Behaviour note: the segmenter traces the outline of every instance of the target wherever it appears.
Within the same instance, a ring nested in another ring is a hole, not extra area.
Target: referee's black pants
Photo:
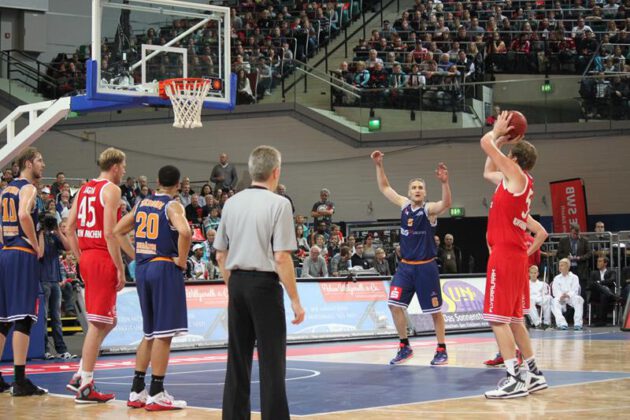
[[[283,297],[283,289],[280,285],[277,273],[233,271],[228,284],[229,297],[228,304],[228,359],[223,401],[223,420],[237,420],[250,419],[250,389],[253,352],[255,343],[258,351],[262,420],[290,420],[285,384],[286,360],[286,324]]]

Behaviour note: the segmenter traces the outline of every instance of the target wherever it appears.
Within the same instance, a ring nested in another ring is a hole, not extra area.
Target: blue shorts
[[[136,265],[136,281],[143,321],[143,330],[146,339],[172,337],[186,334],[188,330],[186,297],[183,272],[173,262],[163,261],[155,261]]]
[[[27,318],[37,321],[38,305],[38,297],[40,289],[41,266],[36,255],[25,251],[3,249],[0,253],[0,322],[12,322]]]
[[[409,264],[401,262],[398,267],[390,286],[390,290],[388,302],[389,305],[407,308],[415,292],[423,313],[435,313],[440,312],[442,305],[442,297],[439,273],[438,267],[436,261],[423,264]]]

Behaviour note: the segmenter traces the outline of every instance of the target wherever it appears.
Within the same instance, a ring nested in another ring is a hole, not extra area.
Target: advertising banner
[[[287,323],[287,337],[288,341],[363,336],[392,335],[395,331],[387,305],[388,282],[381,280],[370,281],[344,282],[298,283],[301,302],[306,312],[306,320],[299,325],[290,324],[293,317],[289,300],[285,293],[285,303]],[[189,335],[173,338],[173,348],[186,348],[222,346],[227,344],[227,287],[221,284],[186,285]],[[103,350],[111,352],[134,350],[143,338],[142,319],[136,288],[128,287],[119,293],[117,303],[118,325],[107,337],[103,345]]]
[[[581,231],[588,231],[587,220],[587,210],[584,183],[582,179],[577,178],[567,180],[552,182],[550,184],[552,208],[553,212],[553,229],[555,233],[569,232],[571,223],[579,224]]]
[[[441,279],[441,283],[443,299],[443,305],[442,310],[445,320],[446,330],[460,330],[484,328],[489,328],[488,324],[483,318],[483,308],[486,277],[475,277],[473,278],[461,278]],[[425,332],[434,330],[432,316],[427,314],[423,314],[415,296],[408,310],[415,332]]]

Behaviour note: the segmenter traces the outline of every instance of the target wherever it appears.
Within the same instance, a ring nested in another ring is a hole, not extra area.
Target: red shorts
[[[117,275],[117,271],[113,261],[108,251],[91,249],[82,252],[79,263],[80,273],[85,285],[85,302],[88,321],[113,324],[116,317]]]
[[[483,315],[484,319],[490,322],[504,323],[523,322],[524,308],[529,308],[528,260],[526,252],[521,250],[507,249],[498,249],[492,250],[488,263]]]

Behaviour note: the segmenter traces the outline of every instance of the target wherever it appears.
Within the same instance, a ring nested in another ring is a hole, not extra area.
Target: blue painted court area
[[[503,370],[452,367],[407,366],[288,361],[287,378],[288,393],[291,412],[296,415],[305,415],[392,405],[425,402],[459,397],[482,396],[483,392],[494,388],[503,375]],[[206,363],[171,366],[166,381],[167,389],[176,397],[187,399],[189,406],[221,408],[225,363]],[[545,371],[545,375],[551,386],[558,386],[613,379],[630,378],[630,373]],[[97,384],[103,391],[115,391],[120,399],[127,399],[133,371],[129,369],[101,370],[96,376]],[[38,385],[49,388],[52,393],[66,393],[64,387],[70,374],[38,374],[36,380]],[[252,379],[252,410],[260,410],[257,364],[254,364]]]

